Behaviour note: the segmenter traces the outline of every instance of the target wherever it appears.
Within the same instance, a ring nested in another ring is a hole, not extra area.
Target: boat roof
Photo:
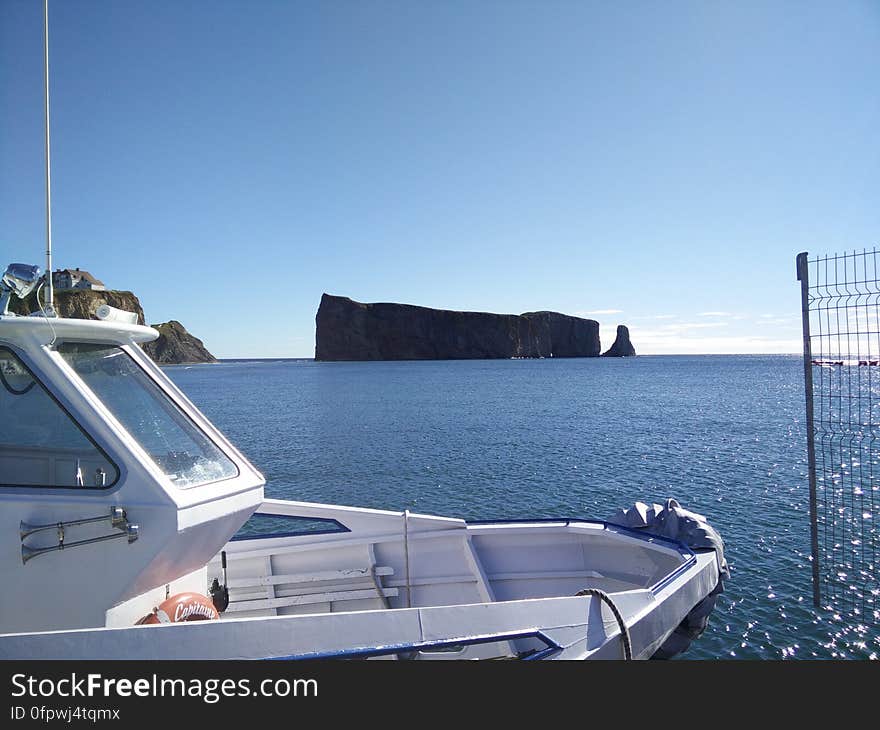
[[[97,343],[120,344],[143,343],[155,340],[160,335],[155,329],[146,326],[121,322],[64,318],[49,318],[40,314],[27,316],[0,315],[0,340],[15,341],[25,341],[43,346],[48,345],[59,339],[68,339],[86,340]]]

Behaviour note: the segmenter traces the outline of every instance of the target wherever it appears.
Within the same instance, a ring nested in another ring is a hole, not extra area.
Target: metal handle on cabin
[[[129,544],[138,539],[139,528],[137,524],[126,523],[123,532],[101,536],[96,538],[86,539],[65,544],[62,535],[57,545],[44,548],[31,548],[25,545],[21,547],[23,565],[33,558],[48,553],[85,545],[126,537]]]
[[[112,506],[108,515],[91,518],[39,525],[32,525],[21,521],[20,526],[20,539],[22,543],[21,551],[23,564],[27,563],[30,559],[47,553],[90,544],[126,537],[129,544],[137,540],[139,531],[138,525],[128,522],[125,510],[119,507]],[[101,522],[110,520],[111,527],[121,532],[88,539],[65,543],[65,530],[71,527]],[[57,530],[58,541],[56,545],[43,548],[33,548],[23,544],[25,539],[29,536],[47,530]]]
[[[127,523],[125,509],[114,506],[110,508],[109,515],[70,521],[38,525],[31,525],[22,521],[20,523],[20,540],[23,542],[28,536],[42,531],[54,529],[59,530],[59,533],[62,537],[64,529],[75,526],[100,522],[104,521],[109,519],[111,526],[116,529],[124,530]]]

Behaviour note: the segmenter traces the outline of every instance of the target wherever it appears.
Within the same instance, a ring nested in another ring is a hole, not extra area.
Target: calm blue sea
[[[685,658],[867,658],[880,654],[880,637],[845,616],[812,609],[802,359],[795,356],[641,356],[632,358],[346,363],[317,363],[310,361],[229,361],[216,365],[167,367],[166,372],[267,476],[267,496],[482,519],[574,516],[606,518],[619,506],[674,497],[684,506],[707,516],[723,537],[733,574],[704,634],[689,650]]]

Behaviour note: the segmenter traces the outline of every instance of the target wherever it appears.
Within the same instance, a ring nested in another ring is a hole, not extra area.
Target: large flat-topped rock
[[[595,357],[600,355],[599,325],[597,321],[551,312],[531,312],[520,315],[443,310],[398,303],[360,303],[349,298],[323,294],[316,318],[316,360],[331,361],[458,359],[564,357]]]

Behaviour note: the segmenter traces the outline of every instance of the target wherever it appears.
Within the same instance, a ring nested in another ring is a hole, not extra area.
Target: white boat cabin
[[[42,317],[14,317],[0,316],[0,516],[0,572],[15,589],[0,594],[0,633],[104,626],[108,611],[140,596],[143,606],[132,606],[131,623],[169,590],[194,590],[204,593],[204,567],[263,501],[263,476],[207,420],[143,352],[137,344],[155,339],[157,331],[139,325]],[[110,519],[57,529],[46,529],[21,537],[26,527],[63,524],[109,514],[112,507],[124,509],[126,522],[137,527],[136,533],[112,527]],[[115,533],[121,538],[74,546],[79,542]],[[48,554],[38,552],[61,544],[64,548]]]

